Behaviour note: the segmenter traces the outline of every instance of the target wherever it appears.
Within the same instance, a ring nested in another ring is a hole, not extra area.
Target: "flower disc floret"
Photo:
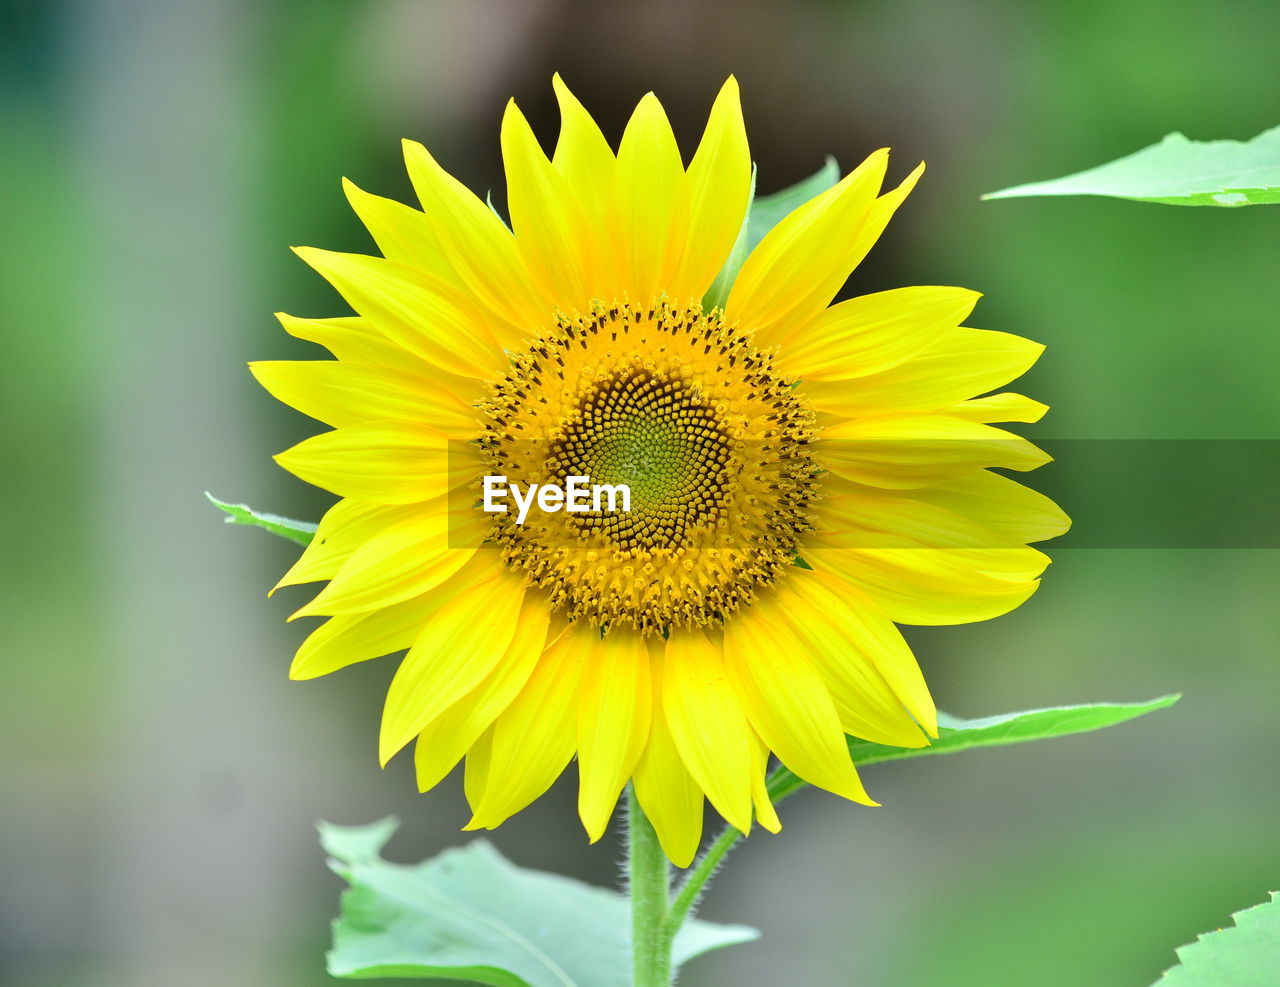
[[[647,633],[720,623],[794,562],[803,532],[811,528],[808,512],[819,469],[810,449],[815,422],[788,381],[774,372],[769,356],[756,349],[745,333],[725,325],[719,313],[658,303],[646,309],[620,304],[579,319],[562,318],[553,331],[513,358],[511,372],[493,386],[482,445],[488,472],[522,483],[563,483],[568,476],[588,476],[593,484],[628,485],[631,509],[532,515],[521,525],[510,515],[496,514],[495,535],[510,566],[527,574],[567,616],[605,627],[625,626]]]

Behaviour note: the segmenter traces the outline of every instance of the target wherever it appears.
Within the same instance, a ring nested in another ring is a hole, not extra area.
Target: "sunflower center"
[[[559,435],[549,441],[548,467],[553,476],[586,475],[596,484],[626,485],[630,492],[630,510],[589,512],[576,521],[585,532],[600,532],[610,544],[630,550],[680,547],[691,534],[720,517],[730,496],[727,471],[733,455],[732,440],[720,426],[715,410],[700,401],[696,391],[684,382],[631,365],[602,380],[584,394],[581,408],[565,421]]]
[[[493,385],[482,444],[487,471],[520,484],[564,483],[568,476],[588,476],[592,484],[629,487],[630,510],[606,507],[579,513],[531,513],[522,525],[510,514],[493,514],[494,534],[508,564],[527,573],[569,617],[607,626],[622,624],[647,632],[718,623],[795,560],[818,470],[809,450],[813,418],[746,335],[698,309],[616,307],[584,319],[562,319],[554,330],[512,358],[512,372]]]

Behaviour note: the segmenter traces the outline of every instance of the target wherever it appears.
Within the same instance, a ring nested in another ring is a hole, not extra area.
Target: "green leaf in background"
[[[228,514],[227,523],[261,527],[275,534],[305,546],[312,541],[317,525],[313,523],[294,520],[271,514],[258,512],[243,504],[231,504],[222,502],[206,491],[206,496],[214,505]]]
[[[855,764],[866,765],[894,760],[951,753],[977,747],[1000,746],[1087,732],[1118,724],[1172,705],[1181,698],[1178,693],[1139,703],[1102,703],[1041,709],[966,720],[939,713],[939,737],[924,748],[896,748],[848,738],[849,749]],[[769,789],[772,797],[778,799],[802,787],[806,784],[784,768],[779,768],[770,776]]]
[[[752,199],[740,233],[723,268],[702,300],[705,311],[724,307],[733,284],[745,260],[764,237],[778,222],[801,205],[832,187],[840,180],[839,168],[834,158],[828,157],[820,170],[813,175],[781,191],[759,198],[755,198],[756,172],[753,164],[751,184]]]
[[[1194,942],[1177,949],[1179,964],[1166,972],[1154,987],[1272,987],[1280,981],[1280,896],[1273,892],[1270,901],[1233,914],[1234,926],[1202,935]]]
[[[331,975],[349,978],[404,977],[466,980],[498,987],[628,987],[631,981],[629,902],[622,895],[557,875],[518,868],[481,839],[411,867],[383,861],[380,852],[399,824],[392,818],[367,826],[349,828],[320,823],[321,843],[332,858],[330,867],[351,885],[342,898],[342,914],[334,924],[334,946],[327,959]],[[756,929],[696,921],[687,923],[675,940],[674,959],[677,965],[707,951],[759,938]]]
[[[1038,196],[1094,195],[1179,205],[1237,206],[1280,203],[1280,126],[1261,133],[1251,141],[1218,140],[1202,142],[1189,140],[1180,133],[1169,134],[1160,142],[1116,161],[1059,179],[1021,185],[984,195],[984,199]]]

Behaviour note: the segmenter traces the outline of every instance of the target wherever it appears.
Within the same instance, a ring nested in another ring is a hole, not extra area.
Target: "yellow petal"
[[[456,276],[436,237],[429,220],[422,212],[400,202],[368,193],[344,178],[343,187],[349,203],[369,232],[383,255],[389,260],[427,272],[446,282],[456,282]]]
[[[453,374],[411,352],[378,331],[369,320],[356,316],[330,319],[301,319],[282,313],[275,314],[290,335],[322,345],[343,363],[393,368],[418,377],[427,376],[433,381],[436,390],[445,392],[462,405],[471,408],[487,394],[485,382],[472,377]]]
[[[474,584],[466,579],[448,582],[435,591],[435,595],[448,600],[430,615],[393,678],[386,697],[379,742],[379,759],[383,765],[442,712],[480,683],[501,658],[514,636],[524,592],[524,579],[504,567],[493,570],[501,562],[485,559],[484,566],[494,573]]]
[[[1038,586],[1038,580],[1012,580],[982,573],[945,550],[925,551],[918,549],[845,549],[810,546],[805,549],[805,559],[815,570],[831,572],[863,591],[893,620],[900,623],[922,625],[958,624],[990,619],[1013,610],[1031,596]]]
[[[915,488],[946,481],[975,470],[995,466],[1027,472],[1051,460],[1048,455],[1023,438],[993,427],[941,414],[925,414],[854,420],[824,429],[818,451],[835,474],[864,484],[891,489]]]
[[[553,79],[561,117],[561,129],[553,157],[553,165],[576,195],[588,224],[582,249],[594,257],[602,257],[608,252],[608,277],[614,279],[616,264],[611,254],[612,244],[608,229],[616,166],[614,154],[592,118],[557,74]],[[606,286],[597,275],[588,286],[591,296],[612,301],[613,281]]]
[[[370,320],[383,334],[429,363],[460,376],[490,379],[505,369],[505,357],[486,337],[480,325],[450,298],[457,293],[447,285],[426,274],[380,258],[301,247],[294,251],[336,288],[358,314]]]
[[[424,426],[407,422],[379,421],[352,425],[314,436],[277,455],[275,459],[282,467],[305,481],[337,494],[374,503],[399,504],[425,501],[441,495],[456,484],[458,470],[465,472],[465,450],[451,449],[444,436]]]
[[[515,699],[494,722],[487,783],[479,804],[472,803],[474,816],[465,829],[494,828],[545,792],[569,763],[576,746],[578,685],[586,662],[602,657],[598,629],[578,622],[545,650],[529,679]]]
[[[832,478],[824,486],[825,498],[815,507],[816,534],[811,543],[820,547],[867,549],[907,549],[919,553],[919,562],[970,567],[977,573],[1021,582],[1039,577],[1049,562],[1048,556],[1019,542],[1011,541],[999,531],[938,504],[917,497],[920,491],[885,492]]]
[[[365,611],[389,605],[426,593],[448,580],[470,560],[491,527],[483,514],[469,507],[450,511],[447,496],[419,506],[414,513],[395,519],[358,547],[344,563],[325,588],[308,604],[295,613],[293,617]]]
[[[911,359],[887,370],[848,382],[817,383],[806,388],[806,398],[815,410],[846,418],[939,410],[1004,385],[1029,369],[1043,351],[1043,346],[1012,334],[958,327]]]
[[[395,367],[335,361],[259,361],[248,364],[256,380],[277,399],[322,422],[337,427],[375,420],[394,419],[423,423],[451,438],[468,440],[480,431],[478,412],[427,376]]]
[[[290,668],[289,677],[296,680],[316,678],[355,663],[388,655],[410,646],[417,637],[425,621],[439,607],[437,602],[425,596],[376,611],[332,617],[311,633],[299,649]]]
[[[650,304],[668,285],[682,257],[689,220],[688,190],[680,153],[666,116],[656,97],[651,92],[641,99],[628,123],[619,148],[613,195],[613,232],[620,281],[616,292],[641,306]]]
[[[1069,530],[1071,522],[1061,508],[1049,498],[1009,478],[983,470],[937,485],[914,491],[913,496],[973,520],[1011,543],[1025,544],[1057,537]]]
[[[775,834],[781,830],[782,826],[768,792],[767,785],[767,777],[770,751],[759,736],[753,733],[752,744],[754,768],[752,784],[752,792],[756,821],[768,831]]]
[[[907,747],[924,746],[919,730],[905,717],[903,708],[933,736],[937,735],[936,707],[914,655],[893,622],[864,594],[830,573],[797,568],[780,581],[768,606],[797,633],[803,650],[818,667],[838,704],[851,708],[862,722],[846,726],[847,732],[874,742]]]
[[[755,608],[735,614],[725,625],[725,664],[754,731],[790,770],[809,783],[863,804],[875,804],[864,790],[854,768],[840,720],[830,694],[813,664],[799,650],[783,653],[762,644],[758,631],[768,629],[768,621]]]
[[[912,191],[924,172],[925,166],[923,161],[894,189],[877,197],[867,214],[866,219],[856,234],[850,254],[854,268],[862,260],[875,244],[902,203]]]
[[[914,188],[926,168],[922,162],[894,189],[876,198],[869,208],[864,221],[853,238],[846,260],[851,270],[857,266],[876,243],[898,208]],[[802,314],[797,312],[797,320],[793,330],[794,336],[803,337],[807,333],[801,322]],[[810,318],[820,316],[823,309],[819,307],[811,310]]]
[[[357,316],[327,319],[304,319],[277,312],[277,318],[288,333],[298,338],[319,344],[340,360],[373,365],[399,367],[415,373],[432,373],[432,365],[377,331],[368,320]],[[472,380],[468,385],[475,390],[479,387],[479,382]],[[455,382],[467,379],[454,377]]]
[[[499,348],[511,341],[512,335],[523,337],[523,329],[505,322],[498,324],[499,315],[470,296],[466,284],[458,275],[441,246],[429,220],[421,211],[392,200],[368,194],[344,178],[344,188],[350,203],[387,259],[426,273],[434,283],[448,285],[450,301],[460,309],[474,332],[488,343]]]
[[[442,249],[471,293],[511,326],[523,327],[526,333],[536,332],[553,317],[553,306],[547,297],[536,288],[519,254],[512,234],[486,204],[441,168],[420,143],[404,141],[404,154],[410,178]]]
[[[739,697],[729,681],[720,648],[699,631],[676,631],[668,639],[664,666],[662,703],[676,748],[689,771],[713,805],[729,823],[745,833],[750,830],[752,815],[751,779],[752,775],[751,732]]]
[[[1006,392],[960,402],[945,410],[950,415],[982,423],[1010,422],[1033,423],[1039,421],[1049,409],[1047,405],[1016,393]]]
[[[706,293],[731,251],[744,221],[750,198],[751,162],[736,80],[731,76],[725,83],[713,105],[705,131],[688,169],[690,212],[688,239],[681,261],[667,291],[675,298],[699,299]]]
[[[332,506],[321,519],[312,540],[305,548],[298,560],[271,590],[270,595],[281,587],[331,579],[355,550],[390,524],[416,511],[415,507],[379,505],[344,498]]]
[[[1023,548],[1025,543],[987,525],[984,521],[940,503],[928,496],[932,488],[892,491],[866,486],[829,475],[823,485],[823,498],[811,508],[822,544],[834,547],[865,548],[915,547],[957,549],[986,549]]]
[[[726,305],[726,320],[754,332],[757,345],[765,347],[790,343],[792,332],[822,311],[840,289],[860,257],[857,234],[867,218],[886,169],[888,152],[880,149],[834,187],[797,208],[777,224],[754,249],[737,276]]]
[[[604,833],[624,784],[629,779],[645,745],[650,729],[651,701],[650,660],[644,639],[636,632],[616,631],[600,644],[595,658],[587,663],[583,674],[578,702],[578,756],[580,780],[578,810],[591,842],[597,841]]]
[[[428,791],[444,778],[488,729],[494,720],[513,700],[527,681],[546,643],[550,612],[546,597],[536,592],[527,592],[523,600],[515,635],[502,658],[487,677],[470,692],[429,724],[418,736],[415,747],[415,767],[419,790]]]
[[[548,294],[566,314],[586,313],[590,300],[587,273],[592,265],[587,236],[588,220],[580,202],[563,176],[546,157],[515,102],[510,101],[503,119],[501,139],[508,191],[508,203],[517,246],[530,272],[541,279]]]
[[[700,844],[703,825],[703,794],[684,763],[671,735],[663,705],[663,670],[666,642],[652,638],[649,645],[652,673],[652,723],[648,742],[634,772],[634,785],[636,797],[655,830],[666,855],[678,867],[690,866]]]
[[[902,364],[941,339],[969,316],[981,295],[965,288],[921,286],[901,288],[859,296],[833,305],[797,333],[779,353],[776,364],[783,373],[807,382],[863,378]]]
[[[492,747],[493,728],[491,725],[467,752],[465,760],[464,783],[464,794],[473,811],[482,801],[488,784]]]

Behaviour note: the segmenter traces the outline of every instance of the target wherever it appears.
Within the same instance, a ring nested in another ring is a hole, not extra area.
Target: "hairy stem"
[[[632,917],[633,987],[670,987],[672,974],[671,951],[672,938],[664,934],[670,907],[670,878],[669,865],[652,825],[644,814],[630,786],[627,790],[628,826],[628,871]]]
[[[630,838],[628,853],[631,890],[634,973],[634,987],[669,987],[673,971],[671,958],[675,939],[684,923],[692,914],[706,887],[726,856],[743,836],[735,827],[727,827],[700,857],[681,883],[674,898],[670,898],[669,867],[652,826],[641,810],[630,787],[627,788]],[[765,781],[775,804],[806,785],[780,765]]]

